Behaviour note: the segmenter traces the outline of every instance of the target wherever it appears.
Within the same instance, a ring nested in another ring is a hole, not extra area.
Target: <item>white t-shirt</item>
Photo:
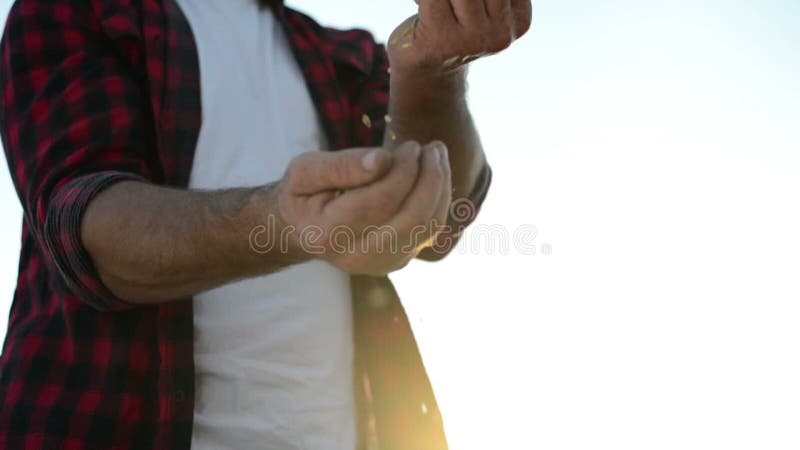
[[[230,284],[196,296],[194,302],[196,398],[192,449],[299,449],[354,450],[356,443],[355,409],[352,376],[353,347],[351,297],[348,275],[325,262],[315,261],[291,267],[278,273]],[[199,53],[203,120],[190,181],[190,189],[214,189],[261,185],[280,178],[293,157],[305,151],[318,151],[326,148],[324,134],[301,72],[282,29],[269,9],[259,10],[255,0],[177,0],[193,30]]]

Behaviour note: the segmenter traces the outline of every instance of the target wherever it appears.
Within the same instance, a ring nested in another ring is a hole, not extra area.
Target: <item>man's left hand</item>
[[[392,33],[387,50],[389,55],[393,75],[441,75],[455,72],[468,63],[483,56],[494,54],[506,49],[518,38],[525,34],[530,27],[532,18],[531,0],[415,0],[419,7],[417,14],[407,19]]]

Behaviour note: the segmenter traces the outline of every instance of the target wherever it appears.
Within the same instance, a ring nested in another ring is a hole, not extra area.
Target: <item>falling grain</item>
[[[416,34],[416,30],[418,23],[418,18],[415,18],[411,25],[407,27],[404,31],[402,35],[402,37],[412,37]]]
[[[443,65],[445,68],[449,68],[453,66],[460,58],[457,54],[456,56],[451,57],[444,61]]]

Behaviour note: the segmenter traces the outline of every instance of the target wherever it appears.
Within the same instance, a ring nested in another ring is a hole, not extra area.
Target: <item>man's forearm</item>
[[[278,217],[274,212],[275,195],[269,187],[206,192],[171,189],[138,182],[120,182],[106,189],[91,202],[84,215],[82,223],[82,240],[94,263],[102,280],[113,293],[122,299],[134,303],[156,303],[185,297],[235,280],[271,272],[304,260],[305,256],[297,251],[283,251],[277,243],[278,225],[270,227],[270,221]],[[277,244],[267,253],[253,251],[249,234],[258,226],[266,226],[258,241],[273,239]]]
[[[391,147],[406,140],[416,140],[422,142],[440,140],[447,144],[452,172],[453,198],[466,198],[470,193],[485,162],[485,158],[479,136],[473,123],[466,101],[466,68],[462,68],[445,76],[433,77],[393,74],[391,80],[389,113],[390,121],[385,139],[387,146]]]

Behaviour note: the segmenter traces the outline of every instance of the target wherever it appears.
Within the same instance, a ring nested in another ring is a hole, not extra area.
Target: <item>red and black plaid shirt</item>
[[[99,280],[80,238],[80,221],[86,205],[100,190],[119,180],[131,179],[175,187],[187,187],[201,120],[199,58],[189,25],[173,0],[17,0],[9,14],[0,50],[0,131],[11,174],[24,210],[24,219],[19,277],[0,364],[0,449],[83,449],[138,448],[181,449],[190,447],[194,400],[193,323],[191,298],[153,306],[135,306],[114,297]],[[405,313],[388,278],[353,277],[357,387],[362,444],[379,444],[381,449],[444,449],[446,444],[439,412]],[[322,27],[307,17],[276,2],[272,7],[288,35],[333,148],[380,145],[384,130],[382,119],[388,106],[388,62],[384,48],[363,30],[340,31]],[[490,173],[487,165],[472,198],[479,206],[488,188]],[[373,118],[372,129],[361,124],[364,113]]]

